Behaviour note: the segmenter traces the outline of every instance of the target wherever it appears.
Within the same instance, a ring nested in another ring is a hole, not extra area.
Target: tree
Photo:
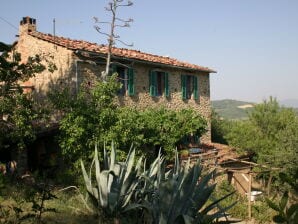
[[[212,110],[211,119],[211,138],[212,142],[220,143],[223,144],[227,144],[227,139],[226,141],[225,136],[228,130],[229,126],[231,122],[223,119],[216,113],[214,109]]]
[[[114,99],[120,87],[120,83],[116,81],[116,75],[112,75],[105,83],[98,80],[95,81],[92,87],[83,84],[80,88],[77,96],[74,98],[66,88],[63,92],[56,92],[49,95],[50,99],[55,107],[64,113],[64,116],[60,122],[60,129],[61,133],[59,140],[63,155],[71,162],[77,162],[81,159],[85,160],[89,159],[90,151],[98,141],[103,144],[107,140],[109,129],[115,124],[117,116],[117,106]]]
[[[42,57],[35,55],[34,57],[30,57],[24,62],[21,61],[21,55],[13,50],[13,46],[7,45],[1,42],[0,43],[0,53],[1,51],[0,60],[0,148],[7,148],[13,144],[16,144],[20,148],[24,148],[26,141],[33,140],[35,136],[33,128],[32,121],[37,119],[40,115],[39,110],[30,93],[24,94],[24,91],[20,84],[39,73],[43,71],[47,68],[42,62]],[[48,67],[48,70],[52,72],[56,68],[51,62]]]
[[[123,0],[112,0],[105,9],[106,9],[106,11],[110,12],[112,17],[110,22],[102,21],[101,21],[96,17],[94,17],[95,23],[100,24],[108,24],[110,28],[109,32],[105,32],[101,31],[101,27],[97,25],[94,26],[98,33],[102,34],[108,37],[107,42],[108,40],[108,51],[106,61],[106,67],[105,72],[102,72],[102,77],[103,81],[106,81],[110,66],[112,54],[112,49],[116,42],[117,41],[127,46],[132,46],[132,43],[131,45],[127,44],[121,40],[120,41],[120,36],[115,33],[116,26],[117,27],[129,27],[131,22],[133,22],[134,21],[130,18],[126,20],[117,17],[117,11],[119,7],[123,7],[132,6],[133,4],[132,2],[128,0],[127,3],[122,3],[125,1]]]
[[[288,174],[292,177],[297,177],[298,171],[297,162],[298,164],[298,118],[294,110],[287,108],[281,107],[276,100],[270,97],[269,101],[265,101],[261,104],[256,105],[254,110],[251,112],[247,121],[237,122],[228,134],[227,137],[229,144],[240,148],[246,152],[254,153],[254,159],[257,163],[279,168]],[[275,179],[279,179],[278,173],[273,173]]]

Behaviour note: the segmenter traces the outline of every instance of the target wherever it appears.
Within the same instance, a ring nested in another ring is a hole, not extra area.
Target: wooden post
[[[252,180],[252,176],[251,172],[249,172],[249,176],[248,189],[248,194],[247,192],[248,200],[248,217],[250,220],[252,215],[251,204],[251,192]]]

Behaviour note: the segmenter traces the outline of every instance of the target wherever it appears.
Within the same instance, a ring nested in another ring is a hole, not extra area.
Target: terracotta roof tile
[[[143,61],[155,63],[159,63],[172,66],[185,68],[188,69],[192,69],[205,72],[213,73],[217,72],[209,68],[185,62],[173,58],[155,55],[146,53],[136,50],[121,48],[115,48],[111,49],[114,56],[123,57],[131,59],[141,60]],[[100,45],[81,40],[74,40],[67,38],[55,36],[38,32],[31,32],[30,35],[37,38],[53,43],[57,44],[59,46],[65,47],[72,50],[84,50],[99,53],[105,54],[109,51],[106,45]]]

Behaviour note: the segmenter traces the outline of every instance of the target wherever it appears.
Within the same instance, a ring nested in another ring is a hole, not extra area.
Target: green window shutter
[[[149,76],[149,90],[150,96],[156,96],[157,92],[156,82],[157,80],[156,81],[157,77],[155,76],[157,76],[156,72],[152,71],[150,71]]]
[[[194,99],[197,100],[198,100],[198,77],[194,76],[193,77],[193,83],[194,95]]]
[[[186,75],[181,75],[181,86],[182,98],[183,100],[187,98],[186,83]]]
[[[164,76],[165,90],[165,96],[168,97],[170,96],[169,85],[169,80],[168,73],[165,73]]]
[[[109,75],[114,75],[112,74],[117,73],[117,65],[113,64],[111,64],[111,67],[109,68],[111,68],[109,72]]]
[[[128,94],[129,96],[133,96],[135,94],[134,81],[134,70],[131,68],[129,68],[128,71]]]

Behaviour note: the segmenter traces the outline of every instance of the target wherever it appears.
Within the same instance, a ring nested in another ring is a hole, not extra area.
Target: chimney
[[[28,16],[26,17],[22,17],[24,18],[20,21],[19,34],[19,35],[31,33],[30,32],[36,31],[36,19],[31,18]]]

